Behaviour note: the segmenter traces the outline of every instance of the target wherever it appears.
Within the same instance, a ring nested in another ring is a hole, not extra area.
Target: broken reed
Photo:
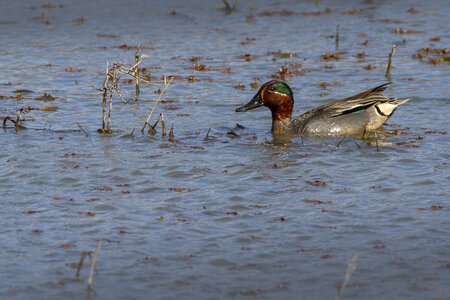
[[[113,68],[109,70],[109,63],[107,60],[106,64],[105,79],[103,83],[102,120],[102,128],[97,131],[104,134],[107,133],[111,133],[110,122],[112,107],[112,99],[115,91],[127,106],[128,104],[123,97],[119,85],[119,73],[123,73],[131,76],[135,78],[136,88],[136,99],[140,92],[139,85],[141,81],[153,85],[159,85],[140,77],[139,70],[139,65],[144,57],[148,57],[145,55],[140,55],[139,51],[141,47],[140,45],[135,53],[135,64],[130,68],[126,68],[121,64],[114,62]],[[142,129],[142,132],[147,124],[152,128],[148,123],[148,122],[158,102],[165,90],[175,77],[172,77],[168,83],[166,75],[164,77],[164,89],[161,91],[159,96]],[[108,92],[109,94],[109,108],[107,112]],[[162,132],[165,136],[165,127]]]
[[[336,300],[340,300],[343,292],[350,278],[350,277],[355,270],[356,268],[356,263],[358,259],[358,254],[355,254],[350,262],[348,263],[344,278],[344,280],[340,286],[338,291],[338,295],[336,296]]]
[[[107,126],[106,131],[109,132],[110,132],[110,120],[112,108],[112,103],[113,89],[119,90],[117,85],[118,81],[118,70],[119,66],[118,63],[114,63],[113,68],[112,84],[110,92],[110,97],[108,115]]]
[[[390,79],[390,73],[392,62],[393,57],[395,52],[396,47],[396,43],[395,45],[394,43],[390,54],[389,57],[388,65],[386,70],[385,77],[388,79]]]
[[[162,137],[165,137],[166,133],[165,122],[163,114],[161,112],[160,117],[161,117],[162,133]]]
[[[142,133],[148,124],[150,128],[151,127],[149,123],[148,122],[161,97],[174,78],[175,77],[171,77],[171,78],[168,83],[167,80],[167,76],[164,76],[164,87],[160,94],[159,95],[155,103],[146,120],[141,130]]]
[[[172,123],[171,128],[169,134],[169,138],[172,139],[174,138],[173,129],[173,125]]]
[[[136,98],[138,97],[140,92],[139,87],[139,75],[140,77],[139,70],[139,60],[140,56],[139,53],[140,47],[138,47],[135,53],[135,64],[137,67],[136,66],[135,76],[136,94]]]
[[[91,262],[91,266],[90,271],[88,282],[88,289],[90,289],[92,288],[93,276],[94,271],[97,257],[101,246],[101,241],[99,241],[97,245],[97,247],[93,258]]]
[[[336,49],[338,49],[339,45],[339,30],[340,26],[339,23],[336,27],[336,31],[335,44]]]
[[[109,72],[109,68],[108,61],[106,62],[106,66],[105,79],[103,85],[103,93],[102,112],[102,128],[103,132],[105,132],[106,120],[106,106],[108,90]]]

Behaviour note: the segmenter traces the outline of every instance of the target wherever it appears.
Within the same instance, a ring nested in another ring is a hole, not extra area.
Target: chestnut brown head
[[[290,88],[286,83],[281,81],[274,80],[265,83],[261,87],[255,96],[246,104],[236,109],[236,112],[244,112],[261,106],[265,106],[269,108],[272,113],[272,117],[273,121],[279,121],[292,118],[291,117],[294,102],[292,90]]]

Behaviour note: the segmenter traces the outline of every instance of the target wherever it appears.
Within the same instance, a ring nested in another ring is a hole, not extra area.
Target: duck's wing
[[[411,98],[399,100],[395,98],[387,98],[382,95],[390,82],[365,91],[356,95],[340,100],[320,106],[297,117],[293,122],[294,126],[301,126],[298,124],[303,124],[312,118],[331,118],[353,113],[361,112],[370,107],[374,106],[377,112],[381,116],[390,116],[398,106],[405,103],[411,99]]]
[[[313,110],[319,110],[316,112],[321,114],[326,117],[334,117],[346,114],[358,112],[377,104],[393,101],[395,100],[383,96],[382,94],[390,83],[387,83],[365,91],[356,95],[340,100],[324,105]]]

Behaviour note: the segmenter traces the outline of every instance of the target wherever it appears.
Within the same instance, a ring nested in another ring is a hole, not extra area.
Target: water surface
[[[221,1],[197,1],[188,5],[181,1],[63,1],[47,4],[30,1],[2,1],[0,12],[0,116],[15,118],[19,108],[35,108],[22,112],[24,130],[18,130],[9,120],[1,130],[0,175],[1,198],[0,239],[1,299],[83,299],[87,298],[162,299],[237,299],[251,297],[262,299],[335,299],[350,261],[357,254],[356,267],[342,295],[343,299],[440,299],[448,298],[450,277],[448,140],[449,62],[432,63],[428,60],[446,56],[426,54],[421,60],[412,57],[423,48],[448,48],[450,13],[445,1],[256,1],[237,3],[235,12],[227,13]],[[238,115],[233,110],[257,93],[251,83],[262,84],[289,62],[289,55],[278,55],[274,52],[291,53],[301,72],[285,78],[295,93],[295,115],[322,104],[348,96],[383,83],[388,56],[393,44],[397,44],[387,96],[413,99],[398,109],[382,132],[378,152],[375,144],[348,138],[337,148],[340,139],[296,138],[281,143],[270,134],[270,113],[265,108]],[[101,91],[106,61],[132,64],[136,45],[146,46],[140,53],[150,56],[142,62],[158,86],[144,85],[136,102],[134,85],[123,81],[130,78],[122,74],[120,83],[127,106],[115,95],[111,119],[113,134],[101,135],[96,132],[101,126]],[[168,127],[173,124],[174,138],[162,137],[160,124],[155,135],[139,132],[161,89],[163,75],[176,75],[151,118],[152,124],[162,112]],[[87,258],[76,279],[76,267],[84,250],[94,252],[101,240],[91,292],[86,293],[90,262]],[[322,55],[337,53],[342,59],[324,61]],[[45,93],[57,98],[51,101],[34,100]],[[210,70],[196,71],[192,64],[202,64]],[[338,50],[335,42],[336,26],[340,25]],[[54,104],[57,110],[37,110]],[[126,136],[136,127],[132,137]]]

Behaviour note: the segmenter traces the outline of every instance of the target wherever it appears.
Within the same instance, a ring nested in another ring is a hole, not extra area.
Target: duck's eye
[[[276,84],[272,84],[267,87],[267,88],[269,91],[276,92],[278,91],[276,86],[274,85]]]

